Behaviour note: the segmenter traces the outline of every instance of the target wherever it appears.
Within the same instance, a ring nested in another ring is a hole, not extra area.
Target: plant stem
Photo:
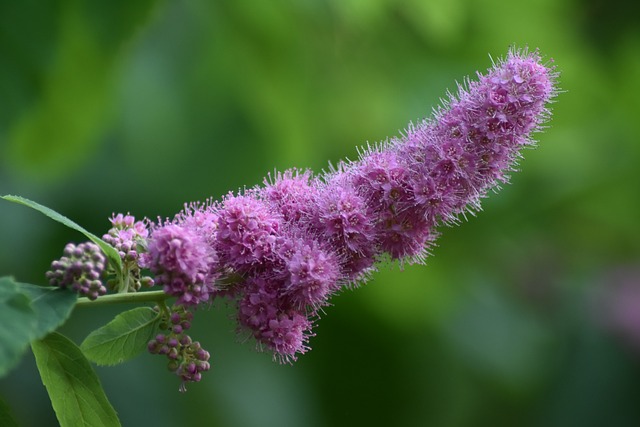
[[[78,298],[76,306],[92,306],[112,304],[129,303],[154,302],[160,302],[172,297],[163,291],[146,291],[148,292],[127,293],[111,294],[100,297],[93,301],[85,297]]]

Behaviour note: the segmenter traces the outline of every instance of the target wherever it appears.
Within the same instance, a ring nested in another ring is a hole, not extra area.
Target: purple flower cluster
[[[537,52],[512,50],[504,60],[496,64],[476,81],[467,81],[431,119],[410,125],[403,136],[363,150],[358,161],[343,163],[327,174],[315,176],[309,171],[289,170],[269,178],[262,186],[224,197],[222,201],[188,206],[171,221],[164,221],[151,228],[147,251],[140,264],[149,268],[167,293],[178,297],[178,303],[190,307],[209,302],[216,296],[224,296],[236,302],[238,324],[280,360],[291,361],[307,350],[314,323],[334,293],[365,281],[377,262],[386,258],[410,263],[423,261],[440,225],[455,223],[461,215],[479,210],[481,198],[490,190],[507,181],[522,148],[534,144],[529,134],[539,129],[549,115],[547,104],[556,94],[554,69],[543,64]]]
[[[51,270],[47,271],[46,276],[50,285],[69,288],[90,299],[93,300],[106,293],[106,289],[102,283],[101,278],[106,266],[106,260],[99,247],[90,241],[77,245],[70,243],[65,246],[62,257],[58,260],[53,261],[51,265]]]
[[[117,250],[120,256],[123,261],[135,261],[138,257],[138,246],[142,244],[148,236],[148,230],[146,224],[142,221],[135,221],[135,217],[129,214],[125,215],[120,213],[112,216],[110,220],[112,227],[107,233],[103,235],[103,239]]]
[[[209,301],[214,293],[216,280],[220,275],[214,270],[218,264],[217,254],[208,239],[208,229],[210,225],[205,217],[201,215],[187,215],[188,211],[178,221],[166,223],[153,229],[152,237],[148,242],[147,251],[141,259],[140,264],[144,267],[149,268],[154,275],[156,284],[162,286],[166,293],[177,297],[176,305],[195,306]]]
[[[153,286],[154,282],[152,278],[148,276],[142,276],[138,260],[141,254],[144,253],[146,243],[149,233],[147,226],[144,221],[135,221],[135,217],[128,214],[126,216],[120,213],[112,216],[110,220],[112,227],[107,233],[103,235],[103,240],[115,248],[118,252],[123,263],[125,291],[137,291],[143,286],[148,287]],[[109,280],[109,287],[120,292],[121,278],[117,277]]]
[[[160,333],[148,343],[148,351],[153,354],[165,355],[169,361],[167,368],[183,380],[179,391],[186,392],[186,382],[198,382],[201,378],[201,372],[210,370],[209,353],[202,348],[199,342],[193,340],[185,333],[191,326],[193,314],[183,306],[177,305],[167,314],[161,327],[167,333]]]
[[[122,261],[122,274],[106,264],[105,257],[94,243],[68,244],[61,259],[53,262],[47,277],[52,285],[71,288],[93,300],[107,292],[101,278],[111,275],[107,283],[116,292],[136,292],[143,286],[157,285],[176,300],[171,308],[160,302],[163,331],[148,343],[149,352],[167,356],[169,369],[182,380],[182,392],[186,383],[200,381],[201,373],[210,369],[209,354],[187,334],[195,308],[221,297],[235,305],[239,332],[254,338],[260,348],[273,352],[274,358],[289,363],[308,350],[315,323],[333,295],[342,290],[366,282],[378,261],[389,259],[404,263],[424,262],[439,226],[455,224],[461,216],[478,211],[487,192],[508,181],[523,148],[533,145],[532,135],[550,116],[547,106],[556,94],[554,68],[543,64],[537,52],[511,50],[508,55],[475,81],[467,80],[432,117],[409,126],[403,135],[361,150],[358,160],[343,163],[318,176],[307,170],[292,169],[269,176],[261,186],[224,196],[221,200],[187,205],[172,220],[138,221],[131,215],[116,214],[110,219],[112,227],[102,238],[117,250]],[[154,277],[142,276],[143,269],[149,270]]]

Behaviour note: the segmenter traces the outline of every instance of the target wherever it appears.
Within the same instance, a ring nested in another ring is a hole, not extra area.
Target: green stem
[[[92,306],[112,304],[129,303],[154,302],[161,302],[172,297],[163,291],[149,291],[145,292],[111,294],[99,297],[95,300],[92,301],[85,297],[78,298],[76,305],[79,306]]]

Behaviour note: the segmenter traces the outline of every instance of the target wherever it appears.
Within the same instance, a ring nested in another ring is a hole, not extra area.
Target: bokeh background
[[[0,1],[0,194],[19,194],[50,206],[99,235],[106,231],[111,212],[130,212],[138,217],[172,216],[185,202],[221,197],[225,192],[260,183],[269,172],[296,166],[319,171],[342,158],[356,158],[358,146],[396,135],[411,121],[426,117],[458,80],[486,69],[511,46],[537,48],[561,70],[561,89],[549,128],[537,136],[539,149],[527,151],[512,184],[485,200],[481,214],[443,233],[426,266],[384,265],[367,286],[337,296],[318,324],[311,351],[292,366],[278,364],[235,337],[231,309],[219,304],[196,313],[192,335],[212,353],[213,368],[183,396],[161,357],[144,354],[128,364],[96,370],[124,425],[289,426],[640,426],[640,118],[640,2],[607,0],[537,0],[526,2],[499,0],[184,0]],[[0,203],[0,272],[26,282],[43,283],[45,271],[67,241],[82,241],[82,236],[22,206]],[[0,394],[25,426],[57,425],[30,353],[19,366],[0,382]],[[77,309],[62,331],[79,343],[87,333],[111,319],[120,308]]]

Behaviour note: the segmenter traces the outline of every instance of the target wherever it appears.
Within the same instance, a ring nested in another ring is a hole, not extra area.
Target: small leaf
[[[24,294],[20,293],[18,284],[8,277],[2,277],[0,280],[0,378],[6,373],[19,361],[20,357],[27,347],[32,338],[32,335],[37,323],[37,317],[36,313],[30,304],[29,298]]]
[[[86,230],[75,222],[51,209],[38,203],[22,197],[20,196],[8,195],[0,196],[0,197],[8,201],[24,205],[40,212],[52,219],[70,228],[80,232],[101,248],[101,249],[106,255],[118,275],[122,272],[122,261],[117,251],[110,245],[95,235]]]
[[[88,359],[99,365],[113,365],[121,363],[136,356],[147,348],[147,344],[157,331],[160,320],[160,314],[149,307],[139,307],[119,314],[106,325],[92,332],[84,341],[80,347]]]
[[[49,395],[54,410],[61,427],[74,426],[121,426],[117,415],[107,398],[96,374],[80,349],[69,339],[58,333],[54,332],[43,339],[32,342],[31,346],[40,375]]]
[[[17,427],[19,426],[14,417],[9,406],[5,403],[3,399],[0,398],[0,425],[4,427]]]

